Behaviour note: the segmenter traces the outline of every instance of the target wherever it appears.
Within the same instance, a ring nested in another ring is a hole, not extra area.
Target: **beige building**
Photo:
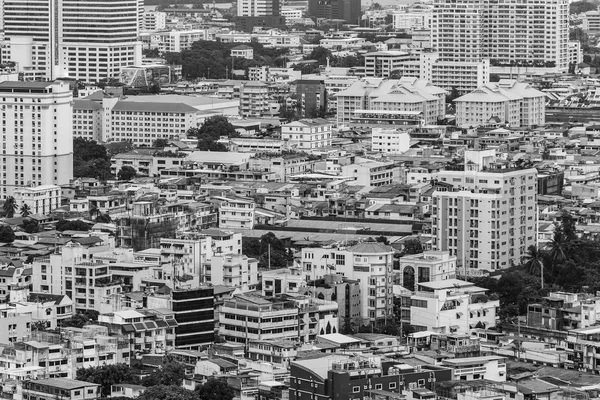
[[[30,187],[24,187],[15,189],[13,195],[19,208],[18,213],[23,205],[27,205],[31,214],[47,215],[53,210],[61,206],[61,187],[56,185],[40,185],[42,186]]]
[[[526,83],[508,79],[503,79],[496,83],[489,83],[478,88],[472,92],[454,100],[456,107],[456,125],[462,127],[472,127],[503,124],[513,127],[531,127],[545,125],[545,110],[546,94],[535,89]]]
[[[417,284],[425,282],[434,282],[456,278],[457,257],[449,255],[449,252],[439,251],[433,251],[429,250],[419,254],[405,255],[399,259],[399,281],[400,285],[409,290],[413,291],[417,289]]]
[[[457,257],[457,273],[462,276],[480,275],[482,271],[490,271],[507,268],[519,264],[528,247],[536,244],[537,215],[536,210],[537,180],[537,170],[502,167],[495,163],[495,150],[475,151],[465,151],[465,170],[443,170],[434,174],[434,179],[453,185],[452,189],[434,191],[433,196],[432,220],[433,250],[449,251],[451,255]]]

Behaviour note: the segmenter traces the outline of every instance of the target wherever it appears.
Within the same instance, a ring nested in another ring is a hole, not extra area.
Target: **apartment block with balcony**
[[[202,268],[210,258],[212,254],[211,247],[212,242],[210,238],[202,237],[198,236],[197,238],[178,238],[174,239],[164,238],[160,239],[161,263],[171,263],[178,271],[178,273],[190,275],[197,278],[198,282],[202,281]]]
[[[25,205],[29,208],[31,214],[46,215],[57,208],[61,206],[61,187],[56,185],[40,185],[42,186],[30,187],[23,187],[14,189],[13,196],[19,209]]]
[[[292,340],[274,339],[268,340],[250,340],[247,345],[248,356],[251,360],[262,361],[287,367],[290,361],[292,361],[297,357],[298,351],[298,343]]]
[[[447,359],[442,362],[442,365],[452,369],[452,379],[457,381],[464,380],[468,381],[484,379],[495,382],[505,382],[507,378],[506,358],[498,356],[489,356]]]
[[[239,108],[239,114],[243,117],[259,117],[268,112],[270,108],[269,103],[271,102],[268,85],[260,82],[250,81],[237,81],[229,80],[219,84],[219,88],[217,94],[219,98],[234,99],[239,99],[240,103]]]
[[[322,300],[300,295],[280,295],[276,297],[263,297],[258,295],[246,294],[244,295],[234,295],[231,299],[224,302],[219,315],[219,335],[227,341],[234,342],[247,343],[252,340],[288,339],[308,342],[316,339],[319,334],[335,333],[339,332],[338,311],[338,303]]]
[[[433,194],[432,222],[433,250],[448,251],[457,258],[457,272],[463,276],[481,275],[481,270],[490,271],[507,268],[519,264],[528,247],[536,243],[537,216],[535,203],[537,194],[537,172],[534,168],[522,169],[503,164],[497,164],[494,150],[466,151],[464,164],[453,170],[448,169],[435,173],[435,179],[452,185],[451,189],[438,188]]]
[[[399,70],[404,63],[411,60],[412,58],[411,54],[403,51],[391,50],[389,51],[381,51],[368,53],[364,55],[365,63],[365,76],[370,77],[381,77],[388,78],[392,72]]]
[[[315,119],[304,119],[292,122],[282,125],[281,130],[281,137],[283,141],[290,142],[290,146],[297,146],[298,150],[310,152],[316,149],[322,149],[331,146],[332,140],[332,124],[324,119],[319,118]]]
[[[180,52],[184,50],[190,50],[193,43],[202,40],[208,40],[210,39],[208,30],[198,29],[196,30],[178,30],[163,32],[159,32],[152,35],[157,43],[159,51],[162,54],[170,52]]]
[[[600,297],[589,295],[583,293],[551,292],[548,296],[544,297],[540,302],[533,303],[528,305],[527,314],[527,326],[536,327],[553,330],[564,330],[585,328],[597,324],[600,319]]]
[[[254,202],[245,200],[226,197],[213,196],[211,200],[217,204],[219,212],[219,228],[224,229],[253,229],[255,220],[255,210],[256,206]]]
[[[600,369],[600,353],[598,349],[600,346],[600,327],[596,326],[591,326],[584,328],[569,330],[566,340],[568,359],[566,363],[570,365],[576,370],[583,370],[595,373]]]
[[[341,166],[341,175],[354,178],[354,183],[358,185],[374,187],[391,185],[395,180],[399,180],[399,169],[393,161],[379,161],[360,158],[355,161],[355,163]]]
[[[204,282],[214,285],[221,285],[238,288],[244,291],[254,291],[258,283],[258,260],[246,256],[242,254],[223,254],[225,255],[213,256],[210,261],[206,263],[203,274]]]
[[[417,283],[417,289],[411,297],[411,324],[419,331],[429,330],[444,334],[470,334],[471,330],[481,327],[490,328],[495,326],[497,310],[499,306],[499,300],[492,300],[485,294],[487,290],[476,286],[472,283],[455,279],[432,282]]]

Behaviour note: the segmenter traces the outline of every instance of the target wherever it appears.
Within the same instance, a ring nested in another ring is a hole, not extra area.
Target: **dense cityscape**
[[[536,0],[257,0],[217,1],[121,0],[0,0],[0,106],[2,113],[2,177],[0,183],[0,400],[28,400],[600,400],[600,1]]]

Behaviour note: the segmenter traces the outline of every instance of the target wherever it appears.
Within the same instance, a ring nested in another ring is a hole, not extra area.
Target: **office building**
[[[280,0],[239,0],[237,4],[237,16],[235,20],[236,26],[237,29],[244,32],[253,32],[255,27],[272,28],[276,28],[285,27],[286,20],[284,16],[280,16]]]
[[[333,0],[329,1],[317,0],[308,0],[308,16],[320,19],[336,19],[343,20],[347,23],[352,24],[360,24],[361,10],[361,0]]]
[[[2,152],[2,179],[0,187],[2,191],[0,195],[4,197],[13,195],[15,189],[23,186],[58,185],[68,184],[73,175],[73,140],[72,93],[67,82],[41,82],[37,83],[17,82],[1,82],[0,87],[0,107],[3,113]]]
[[[325,85],[323,80],[297,80],[296,85],[297,105],[299,108],[300,115],[306,118],[313,118],[320,114],[322,115],[327,109],[327,95]]]
[[[171,303],[177,325],[175,329],[175,347],[180,348],[194,350],[198,350],[213,343],[214,339],[214,287],[201,287],[199,288],[186,290],[180,289],[173,290],[171,294]]]
[[[438,50],[442,61],[474,62],[489,58],[493,73],[506,73],[519,63],[523,66],[519,72],[532,73],[567,72],[568,67],[569,9],[569,0],[551,0],[547,1],[527,0],[510,1],[504,0],[493,0],[486,2],[475,0],[435,0],[432,21],[432,47]],[[525,71],[525,67],[530,67],[529,71]]]
[[[479,151],[469,150],[465,152],[464,169],[438,171],[433,179],[453,185],[451,189],[445,190],[438,188],[433,194],[432,222],[433,250],[449,251],[451,255],[457,257],[457,273],[463,276],[478,275],[482,270],[489,271],[507,268],[514,265],[519,265],[529,246],[536,244],[537,218],[536,214],[537,170],[503,167],[496,163],[494,150]]]
[[[14,61],[18,64],[26,79],[53,79],[66,76],[87,82],[93,82],[118,77],[121,67],[141,64],[141,44],[138,40],[141,19],[140,0],[109,0],[101,2],[66,0],[55,2],[44,0],[25,1],[21,0],[5,0],[3,10],[4,34],[5,40],[1,61]]]
[[[418,78],[404,77],[399,80],[379,78],[364,78],[353,83],[348,88],[337,93],[337,120],[339,125],[374,128],[383,125],[390,128],[406,126],[435,125],[439,119],[444,117],[446,91]]]
[[[528,127],[543,126],[545,122],[545,111],[546,93],[534,89],[530,84],[508,79],[503,79],[496,83],[489,83],[478,88],[472,92],[453,100],[456,106],[456,125],[462,127],[492,126],[504,124],[511,127]]]
[[[411,32],[415,29],[429,29],[431,25],[432,11],[431,9],[426,9],[419,12],[409,12],[393,13],[393,23],[394,29],[398,30],[402,30],[407,32]]]

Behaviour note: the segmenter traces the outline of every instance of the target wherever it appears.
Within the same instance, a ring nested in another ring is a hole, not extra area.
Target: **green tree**
[[[532,275],[542,274],[543,264],[543,256],[542,254],[535,245],[530,245],[527,250],[526,254],[523,256],[522,261],[527,271]]]
[[[163,148],[167,146],[168,146],[169,142],[167,139],[161,138],[159,138],[153,141],[152,147]]]
[[[1,227],[0,225],[0,243],[10,243],[14,242],[15,238],[15,234],[13,230],[10,226],[6,225],[2,225]]]
[[[112,222],[112,219],[108,213],[107,213],[99,215],[96,219],[96,222],[101,223],[108,223]]]
[[[168,361],[149,375],[142,379],[142,385],[149,387],[152,386],[161,386],[159,385],[168,386],[180,386],[185,378],[185,366],[179,362]]]
[[[213,378],[210,378],[209,380],[196,390],[198,396],[198,400],[232,400],[235,395],[234,390],[224,382]]]
[[[403,248],[400,254],[400,256],[415,254],[419,254],[423,252],[423,248],[421,243],[419,239],[409,239],[405,241]]]
[[[111,393],[111,385],[125,383],[138,384],[139,382],[131,367],[125,364],[116,364],[112,365],[104,365],[96,367],[82,368],[77,369],[75,379],[101,385],[100,392],[103,397],[108,397]]]
[[[584,13],[590,11],[594,11],[597,9],[598,5],[593,2],[583,1],[577,1],[572,3],[571,3],[569,8],[570,10],[570,14],[579,14]]]
[[[66,230],[79,231],[90,231],[90,226],[83,221],[79,220],[69,221],[71,220],[61,220],[56,223],[56,230],[61,232]]]
[[[118,179],[119,180],[128,181],[136,177],[137,173],[137,171],[133,167],[126,165],[119,170],[119,171],[117,175]]]
[[[103,180],[108,179],[112,177],[111,169],[110,156],[107,152],[106,148],[95,141],[79,138],[73,139],[73,163],[74,177],[84,177],[97,178]]]
[[[35,220],[31,219],[25,219],[21,225],[20,224],[21,227],[25,232],[30,234],[35,233],[40,231],[39,223]]]
[[[136,400],[199,400],[197,393],[193,391],[191,391],[179,386],[172,386],[158,385],[147,388]]]
[[[240,137],[234,126],[230,123],[226,117],[222,116],[215,116],[206,119],[200,128],[191,128],[188,132],[188,136],[195,136],[198,140],[198,149],[206,151],[227,151],[227,148],[222,144],[216,142],[222,137],[232,138],[235,137]]]
[[[446,96],[446,103],[452,103],[456,98],[460,97],[460,92],[459,92],[457,87],[453,86],[451,89],[450,93]]]
[[[5,217],[9,218],[13,218],[16,210],[18,209],[15,198],[12,196],[8,196],[10,197],[7,197],[3,205],[3,209]]]
[[[45,331],[49,328],[50,324],[49,321],[45,321],[39,320],[41,321],[35,321],[31,323],[31,331]]]
[[[24,203],[21,207],[20,210],[20,215],[23,217],[28,217],[30,214],[31,216],[31,209],[29,205]]]

